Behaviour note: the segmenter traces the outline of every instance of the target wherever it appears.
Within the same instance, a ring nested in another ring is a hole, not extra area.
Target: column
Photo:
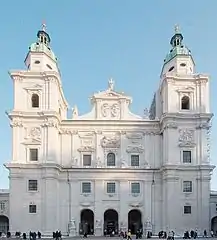
[[[94,235],[97,236],[102,236],[103,234],[104,228],[103,230],[104,220],[104,210],[102,202],[103,194],[103,181],[101,180],[96,180],[95,183],[95,193],[94,210]]]

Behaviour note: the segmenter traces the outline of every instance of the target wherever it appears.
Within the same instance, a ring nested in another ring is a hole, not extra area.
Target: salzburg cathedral
[[[65,97],[58,62],[51,46],[51,39],[44,26],[38,31],[36,41],[30,45],[25,61],[26,70],[9,71],[14,87],[14,103],[13,110],[7,113],[12,131],[12,158],[5,166],[9,171],[10,187],[8,195],[7,213],[0,212],[8,218],[7,229],[12,233],[19,232],[39,231],[44,235],[50,235],[58,229],[63,235],[76,236],[84,234],[99,236],[111,231],[116,234],[130,229],[133,235],[140,229],[145,232],[149,231],[156,235],[161,231],[172,231],[183,236],[184,231],[197,230],[200,234],[205,230],[217,231],[217,194],[210,191],[211,175],[214,167],[210,162],[210,134],[212,114],[210,107],[209,79],[208,75],[196,73],[194,59],[190,50],[184,43],[182,34],[177,26],[168,46],[168,53],[162,61],[162,68],[159,80],[159,86],[153,94],[152,103],[143,116],[139,116],[130,111],[132,97],[115,89],[115,80],[109,79],[105,90],[92,95],[90,101],[90,112],[80,116],[79,110],[75,105],[69,117],[68,111],[69,105]]]

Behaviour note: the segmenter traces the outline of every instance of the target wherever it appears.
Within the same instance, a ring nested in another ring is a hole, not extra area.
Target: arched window
[[[190,100],[188,96],[183,96],[181,100],[181,109],[184,110],[189,110],[190,108]]]
[[[113,153],[108,153],[107,158],[107,166],[115,166],[115,154]]]
[[[33,108],[38,108],[39,106],[39,96],[37,94],[33,94],[31,98],[32,109]]]

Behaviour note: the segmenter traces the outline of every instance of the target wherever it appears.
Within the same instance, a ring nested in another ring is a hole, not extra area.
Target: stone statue
[[[102,168],[102,162],[100,158],[100,157],[97,158],[96,167],[100,168],[101,166]]]
[[[109,90],[113,90],[114,88],[114,82],[112,78],[110,78],[108,82],[108,86]]]
[[[148,219],[146,222],[146,231],[150,231],[151,233],[152,229],[152,225],[150,220]]]
[[[74,167],[78,165],[78,159],[76,157],[72,157],[71,164],[72,167]]]
[[[128,167],[127,163],[126,162],[122,157],[121,159],[121,166],[122,168],[127,167]]]
[[[69,223],[69,236],[72,237],[76,236],[76,223],[74,219],[72,219]]]
[[[76,105],[75,105],[73,109],[72,110],[72,117],[73,119],[77,117],[78,117],[78,109]]]
[[[145,107],[144,111],[143,115],[144,113],[144,118],[147,119],[149,118],[149,111],[147,107],[146,109]]]

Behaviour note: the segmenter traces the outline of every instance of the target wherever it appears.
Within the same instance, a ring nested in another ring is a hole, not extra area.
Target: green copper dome
[[[50,37],[46,31],[45,30],[45,24],[42,25],[42,30],[39,30],[37,34],[38,39],[37,42],[31,44],[30,48],[29,46],[29,51],[34,52],[42,52],[46,54],[50,57],[56,62],[57,62],[57,59],[54,53],[51,49],[50,46],[50,41],[51,41]]]
[[[191,55],[191,51],[184,45],[183,46],[182,40],[183,42],[183,37],[181,33],[180,34],[179,30],[177,25],[175,28],[175,33],[171,39],[170,43],[172,46],[172,48],[164,60],[164,64],[165,64],[175,57],[175,56],[180,55]]]

